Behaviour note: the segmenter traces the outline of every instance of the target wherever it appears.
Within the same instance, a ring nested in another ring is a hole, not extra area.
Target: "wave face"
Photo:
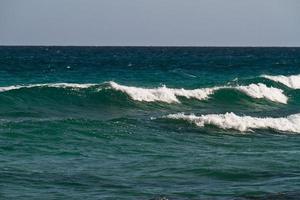
[[[207,99],[217,91],[224,89],[230,89],[239,91],[253,98],[258,99],[266,99],[275,102],[286,104],[289,98],[283,94],[283,90],[276,88],[272,87],[268,87],[264,84],[260,83],[256,84],[251,84],[247,86],[224,86],[208,88],[202,88],[190,90],[181,88],[181,89],[172,88],[168,88],[164,86],[156,88],[150,88],[150,89],[138,87],[128,86],[121,85],[115,82],[111,81],[106,83],[100,84],[90,83],[86,84],[74,83],[49,83],[41,84],[19,85],[8,86],[4,87],[0,87],[0,92],[5,92],[13,90],[36,88],[60,88],[76,90],[85,89],[93,87],[97,87],[97,91],[99,92],[103,89],[112,89],[126,94],[132,99],[136,101],[153,102],[180,103],[180,100],[176,97],[184,97],[188,99],[193,98],[199,100],[203,100]]]
[[[300,75],[283,76],[283,75],[274,76],[268,75],[262,75],[262,77],[263,77],[270,80],[277,82],[278,82],[285,85],[290,88],[295,89],[300,89]]]
[[[288,99],[283,93],[283,90],[276,88],[271,87],[267,87],[266,85],[261,83],[257,84],[251,84],[247,86],[235,86],[237,87],[226,86],[207,88],[196,89],[192,90],[167,88],[166,86],[157,88],[149,89],[137,87],[124,86],[113,82],[109,82],[110,86],[114,89],[125,93],[131,97],[134,100],[138,101],[153,102],[157,101],[169,103],[181,103],[177,97],[194,98],[199,100],[203,100],[208,99],[210,95],[214,94],[214,92],[223,89],[230,89],[237,90],[253,98],[260,99],[264,98],[268,100],[285,104],[287,103]]]
[[[219,114],[211,114],[207,115],[195,116],[194,114],[190,115],[186,115],[182,113],[177,114],[171,114],[166,116],[166,118],[184,120],[195,124],[200,127],[204,127],[206,125],[213,125],[223,129],[232,129],[237,130],[242,132],[249,131],[253,129],[271,129],[277,131],[289,132],[294,133],[300,133],[300,114],[291,115],[287,117],[279,118],[273,118],[269,117],[265,118],[261,118],[248,116],[239,116],[233,113]]]

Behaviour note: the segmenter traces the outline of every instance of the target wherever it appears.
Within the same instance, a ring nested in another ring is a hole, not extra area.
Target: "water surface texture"
[[[171,200],[192,199],[298,199],[300,190],[300,48],[199,48],[87,47],[0,47],[0,199],[109,199],[132,200],[167,199]]]

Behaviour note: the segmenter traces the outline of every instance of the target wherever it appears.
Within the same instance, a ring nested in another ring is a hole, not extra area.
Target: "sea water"
[[[0,199],[145,199],[254,199],[277,198],[290,199],[299,197],[300,177],[300,48],[212,48],[88,47],[0,47]]]

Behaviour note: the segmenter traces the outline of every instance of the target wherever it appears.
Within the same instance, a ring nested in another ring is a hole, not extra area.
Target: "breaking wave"
[[[277,82],[278,82],[285,85],[290,88],[295,89],[300,89],[300,75],[283,76],[283,75],[274,76],[268,75],[262,75],[262,77],[263,77],[270,80]]]
[[[206,125],[212,125],[218,127],[222,129],[232,129],[237,130],[242,132],[249,131],[253,129],[271,129],[277,131],[296,133],[300,133],[300,113],[288,116],[289,117],[273,118],[269,117],[263,118],[247,116],[239,116],[233,113],[219,114],[211,114],[207,115],[195,116],[194,114],[188,115],[181,113],[176,114],[171,114],[164,117],[165,118],[179,120],[184,120],[195,124],[200,127],[204,127]]]
[[[189,99],[192,98],[200,100],[206,99],[216,91],[222,89],[232,89],[237,90],[253,98],[259,99],[264,98],[272,101],[281,103],[286,104],[289,98],[283,94],[283,90],[276,88],[272,87],[268,87],[264,84],[261,83],[257,84],[251,84],[247,86],[227,86],[207,88],[196,89],[192,90],[182,89],[167,88],[166,86],[155,88],[147,89],[149,88],[142,88],[138,87],[126,86],[121,85],[114,82],[109,82],[110,86],[114,89],[121,92],[125,93],[130,96],[134,100],[139,101],[152,102],[157,101],[169,103],[180,103],[180,100],[176,97],[184,97]]]
[[[276,88],[272,87],[268,87],[264,84],[260,83],[256,84],[251,84],[247,86],[239,86],[235,88],[251,97],[261,99],[259,98],[264,98],[269,100],[272,101],[281,103],[286,104],[288,100],[288,98],[285,94],[284,96],[283,90]]]
[[[267,99],[271,101],[286,104],[289,98],[283,93],[283,90],[276,88],[272,87],[268,87],[264,84],[260,83],[256,84],[251,84],[247,86],[221,86],[208,88],[190,89],[169,88],[165,86],[160,87],[156,88],[146,88],[129,86],[121,85],[115,82],[112,81],[101,84],[89,83],[85,84],[73,83],[53,83],[41,84],[19,85],[8,86],[4,87],[0,87],[0,92],[4,92],[21,89],[27,88],[61,88],[75,90],[86,89],[94,87],[98,93],[103,89],[111,89],[128,95],[131,99],[136,101],[151,102],[178,103],[180,103],[179,97],[184,97],[188,99],[193,98],[199,100],[203,100],[207,99],[217,91],[223,89],[230,89],[239,91],[253,98],[258,99]]]
[[[136,87],[129,86],[125,86],[118,84],[114,82],[109,82],[110,86],[114,89],[118,91],[120,91],[127,94],[128,95],[134,100],[138,101],[153,102],[157,101],[169,103],[178,103],[180,102],[178,98],[177,97],[179,96],[188,98],[194,98],[200,100],[206,99],[217,90],[221,88],[218,87],[189,90],[183,89],[178,89],[168,88],[165,86],[160,87],[151,89]]]
[[[94,86],[98,85],[96,84],[88,84],[70,83],[48,83],[44,84],[39,84],[21,85],[16,85],[10,86],[0,87],[0,92],[4,92],[8,91],[21,89],[26,88],[36,88],[40,87],[57,88],[63,88],[80,89],[85,89]]]

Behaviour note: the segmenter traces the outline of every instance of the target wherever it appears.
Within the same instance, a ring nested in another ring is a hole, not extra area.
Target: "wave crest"
[[[274,76],[268,75],[262,75],[262,77],[273,81],[278,82],[285,85],[290,88],[295,89],[300,89],[300,75],[283,76],[283,75]]]
[[[231,112],[232,113],[220,114],[213,114],[197,116],[193,114],[189,115],[186,115],[182,113],[175,114],[171,114],[164,117],[165,118],[180,120],[184,120],[195,124],[200,127],[204,127],[206,125],[213,125],[223,129],[232,129],[237,130],[242,132],[249,131],[252,129],[272,129],[276,131],[279,131],[295,133],[300,133],[300,114],[291,115],[287,117],[277,118],[273,118],[269,117],[265,118],[261,118],[248,116],[239,116]]]
[[[191,90],[167,88],[166,86],[150,89],[136,87],[128,86],[124,86],[111,81],[109,83],[112,88],[118,91],[120,91],[127,94],[134,100],[139,101],[152,102],[157,101],[169,103],[178,103],[180,102],[177,97],[178,96],[189,98],[194,98],[200,100],[207,99],[214,91],[218,89],[218,87],[212,88],[207,88]]]
[[[16,85],[10,86],[0,87],[0,92],[4,92],[12,90],[16,90],[24,88],[35,88],[40,87],[57,88],[63,88],[80,89],[84,89],[98,85],[96,84],[88,84],[70,83],[46,83],[44,84],[39,84],[21,85]]]
[[[155,88],[149,88],[151,89],[136,87],[128,86],[124,86],[111,81],[109,84],[112,88],[118,91],[125,93],[130,96],[134,100],[139,101],[152,102],[157,101],[169,103],[180,103],[178,96],[188,98],[188,99],[193,98],[200,100],[206,99],[216,91],[222,89],[234,89],[239,91],[253,98],[259,99],[264,98],[268,100],[285,104],[287,103],[288,99],[283,93],[283,90],[277,88],[269,87],[261,83],[257,84],[251,84],[247,86],[238,86],[234,87],[228,86],[217,87],[196,89],[192,90],[167,88],[166,86]]]
[[[174,103],[180,103],[180,100],[176,97],[184,97],[189,99],[192,98],[200,100],[204,100],[209,98],[209,96],[215,93],[215,91],[223,89],[230,89],[237,90],[253,98],[260,99],[264,98],[268,100],[285,104],[287,103],[288,99],[283,93],[283,90],[277,88],[269,87],[261,83],[255,84],[251,84],[247,86],[225,86],[206,88],[193,89],[189,90],[188,89],[168,88],[164,86],[156,88],[145,88],[129,86],[121,85],[115,82],[111,81],[103,84],[99,84],[89,83],[85,84],[73,83],[50,83],[42,84],[20,85],[8,86],[4,87],[0,87],[0,92],[4,92],[8,91],[21,89],[26,88],[66,88],[75,90],[78,89],[86,89],[92,87],[97,87],[96,91],[100,91],[103,89],[111,89],[125,93],[131,98],[136,101],[152,102],[159,101],[157,102]]]
[[[272,87],[268,87],[264,84],[260,83],[256,84],[251,84],[248,86],[239,86],[235,89],[237,89],[251,97],[256,98],[264,98],[269,100],[272,101],[281,103],[286,104],[288,100],[288,97],[283,94],[283,90],[276,88]]]

